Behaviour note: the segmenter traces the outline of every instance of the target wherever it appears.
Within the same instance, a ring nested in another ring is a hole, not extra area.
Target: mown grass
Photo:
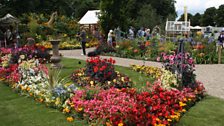
[[[71,125],[76,126],[82,126],[87,125],[85,121],[80,120],[76,119],[74,122],[70,123],[66,121],[66,117],[62,113],[55,109],[45,107],[45,105],[38,103],[32,99],[24,96],[20,96],[20,95],[14,92],[5,84],[4,85],[1,81],[0,86],[0,126],[67,126]],[[177,126],[224,126],[224,100],[210,96],[206,96],[203,100],[199,102],[188,111],[181,119]],[[145,82],[148,81],[152,82],[152,79],[148,78],[145,76],[124,67],[116,66],[116,70],[127,75],[132,79],[134,83],[134,87],[140,88],[145,85]],[[70,76],[74,69],[82,68],[86,63],[83,61],[72,59],[63,58],[62,63],[64,67],[61,72],[62,76]]]

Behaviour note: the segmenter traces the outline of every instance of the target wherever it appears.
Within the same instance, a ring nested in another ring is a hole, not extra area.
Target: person
[[[223,28],[218,38],[218,42],[220,43],[217,43],[223,47],[224,45],[224,28]]]
[[[86,55],[86,49],[85,51],[86,47],[86,43],[87,39],[86,41],[87,37],[86,33],[84,29],[83,28],[80,34],[81,41],[81,45],[83,53],[83,54],[80,55]]]
[[[149,41],[151,37],[150,30],[150,29],[146,29],[145,34],[145,38],[146,42],[148,39]]]
[[[134,33],[133,29],[135,29],[131,26],[129,29],[129,39],[132,40],[134,39]]]
[[[107,41],[109,46],[112,46],[113,42],[112,38],[113,40],[113,30],[110,30],[108,34],[108,36]]]

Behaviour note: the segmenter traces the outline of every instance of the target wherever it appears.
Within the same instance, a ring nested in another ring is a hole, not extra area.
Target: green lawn
[[[0,83],[0,126],[58,126],[66,126],[71,125],[78,126],[82,126],[86,125],[85,121],[81,121],[77,120],[72,123],[68,123],[65,116],[60,112],[54,109],[49,108],[45,107],[45,105],[35,102],[33,99],[24,97],[25,96],[20,96],[16,93],[11,90],[7,85]],[[177,125],[180,126],[224,126],[224,100],[210,96],[208,96],[193,107],[182,117],[180,121]],[[116,66],[116,70],[126,74],[134,81],[136,87],[142,87],[146,81],[152,81],[152,79],[147,79],[146,76],[140,74],[132,71],[127,68],[121,67]],[[85,64],[82,60],[80,65],[79,60],[69,59],[63,59],[63,63],[64,67],[62,71],[63,76],[69,76],[73,70],[84,66]]]

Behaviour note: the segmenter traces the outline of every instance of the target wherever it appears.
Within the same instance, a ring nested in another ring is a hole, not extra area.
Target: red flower
[[[98,70],[98,67],[96,66],[94,66],[94,72],[95,74]]]

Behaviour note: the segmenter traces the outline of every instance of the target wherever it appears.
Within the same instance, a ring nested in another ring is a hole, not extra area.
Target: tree
[[[216,20],[217,26],[224,26],[224,4],[220,6],[219,7],[216,12],[217,12],[216,18],[215,22]]]
[[[150,4],[146,5],[144,5],[140,10],[138,14],[139,15],[137,21],[137,27],[146,27],[151,29],[155,26],[161,23],[161,17],[158,15],[157,14],[155,8],[154,10]]]
[[[182,14],[180,18],[179,17],[178,21],[185,21],[184,14]],[[191,20],[192,20],[193,15],[189,13],[187,13],[188,17],[188,21]]]
[[[102,30],[104,33],[108,33],[110,29],[113,29],[118,27],[119,26],[122,30],[127,29],[127,21],[125,9],[126,4],[128,0],[101,0],[100,5],[101,14],[100,19],[100,23]]]
[[[202,25],[205,26],[210,26],[208,25],[212,26],[215,26],[216,24],[215,20],[216,16],[216,8],[214,7],[209,7],[211,8],[207,8],[202,17]]]
[[[192,15],[191,21],[191,25],[194,26],[200,26],[201,24],[201,16],[202,18],[201,14],[197,13],[193,16]]]

